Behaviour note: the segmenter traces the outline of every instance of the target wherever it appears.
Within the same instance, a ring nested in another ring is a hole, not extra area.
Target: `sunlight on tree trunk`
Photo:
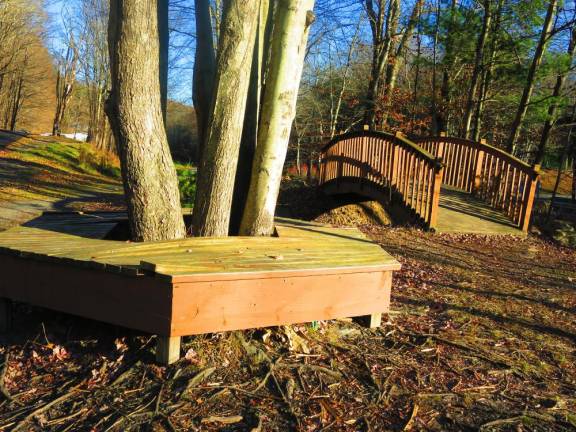
[[[260,116],[263,84],[269,60],[270,42],[270,34],[273,22],[274,8],[268,0],[260,0],[260,6],[258,24],[247,100],[245,116],[235,181],[230,223],[230,232],[233,236],[239,232],[242,217],[249,190],[252,167],[257,142],[258,124]]]
[[[157,0],[143,2],[138,0],[112,0],[110,6],[109,29],[109,41],[112,87],[106,106],[106,110],[119,148],[124,188],[128,208],[132,237],[136,241],[149,241],[181,238],[185,236],[176,172],[171,157],[163,121],[159,75],[160,63],[160,48],[157,17]]]
[[[265,89],[257,144],[248,197],[240,229],[241,235],[272,235],[275,209],[292,125],[306,48],[309,28],[314,19],[312,14],[313,0],[287,0],[278,4],[275,12],[271,59]]]
[[[255,39],[259,1],[232,0],[226,3],[219,39],[216,70],[213,93],[212,111],[209,118],[202,158],[198,170],[198,181],[193,214],[192,228],[194,236],[227,236],[229,230],[230,214],[240,143],[242,133]]]

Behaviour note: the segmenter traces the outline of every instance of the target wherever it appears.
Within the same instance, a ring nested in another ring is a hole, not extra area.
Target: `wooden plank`
[[[224,331],[251,328],[255,326],[272,326],[354,316],[369,315],[388,311],[391,280],[391,272],[371,272],[369,273],[358,273],[311,276],[294,279],[284,277],[253,280],[232,280],[180,283],[174,285],[172,335],[198,334],[215,331]]]

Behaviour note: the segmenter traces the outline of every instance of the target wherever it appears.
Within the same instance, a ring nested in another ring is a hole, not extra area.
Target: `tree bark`
[[[285,0],[277,5],[275,17],[271,59],[264,95],[258,138],[248,197],[240,229],[241,235],[271,235],[273,231],[275,210],[292,124],[295,114],[296,103],[303,66],[309,28],[313,20],[313,0]]]
[[[225,4],[218,49],[216,72],[214,83],[213,110],[209,118],[202,158],[198,171],[198,179],[192,223],[193,234],[197,236],[227,236],[229,231],[231,206],[249,84],[258,15],[259,0],[229,0]]]
[[[203,148],[205,143],[206,135],[207,123],[210,112],[212,99],[216,62],[209,0],[195,0],[195,6],[196,28],[196,47],[193,77],[193,101],[197,124],[198,144],[196,158],[197,162],[200,163]]]
[[[151,241],[182,238],[186,235],[182,216],[176,172],[170,154],[162,114],[159,68],[160,45],[158,35],[157,0],[142,1],[138,0],[111,0],[108,32],[109,42],[112,88],[106,104],[106,111],[118,146],[132,237],[136,241]]]
[[[516,150],[517,141],[519,136],[521,127],[532,95],[535,84],[537,71],[542,61],[552,29],[557,5],[557,0],[549,0],[548,7],[539,41],[534,54],[518,109],[512,124],[510,133],[507,144],[507,152],[514,154]]]
[[[571,36],[567,50],[567,56],[568,62],[567,69],[558,74],[552,95],[553,100],[548,110],[548,115],[544,125],[539,145],[534,160],[534,164],[541,165],[545,152],[546,146],[548,142],[551,132],[556,120],[556,114],[558,107],[557,99],[561,96],[564,85],[571,67],[574,56],[576,45],[576,25],[572,30]]]
[[[474,67],[472,74],[468,94],[467,103],[464,116],[462,136],[469,140],[471,133],[472,118],[475,105],[475,99],[478,89],[478,84],[483,66],[484,52],[486,43],[490,30],[492,14],[491,13],[491,0],[484,0],[484,15],[482,29],[477,42]]]
[[[268,0],[260,0],[259,15],[251,72],[244,122],[238,160],[232,204],[229,232],[233,235],[238,234],[245,205],[247,200],[250,184],[251,173],[257,141],[258,125],[261,108],[262,90],[264,83],[264,78],[269,56],[270,42],[270,34],[273,22],[273,7]]]

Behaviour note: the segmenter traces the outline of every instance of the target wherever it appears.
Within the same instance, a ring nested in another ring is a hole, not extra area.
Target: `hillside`
[[[89,150],[88,144],[81,143],[61,137],[57,138],[32,135],[23,136],[0,130],[0,229],[6,228],[29,218],[46,210],[91,210],[123,207],[121,182],[118,177],[118,170],[111,161],[106,169],[101,168],[102,164],[97,155]]]

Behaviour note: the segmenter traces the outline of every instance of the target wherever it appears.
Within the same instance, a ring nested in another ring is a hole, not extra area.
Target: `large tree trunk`
[[[186,234],[181,211],[177,177],[168,146],[162,113],[159,73],[160,53],[157,17],[157,0],[111,0],[108,30],[112,85],[106,109],[119,151],[125,193],[128,209],[132,238],[135,242],[183,238]]]
[[[534,164],[540,165],[542,162],[547,144],[553,127],[556,120],[555,118],[558,107],[557,99],[561,96],[564,85],[571,68],[576,46],[576,25],[572,30],[571,36],[567,50],[567,69],[558,74],[552,96],[553,100],[548,110],[548,116],[545,122],[542,133],[540,142],[534,160]]]
[[[213,110],[209,118],[204,147],[198,173],[198,181],[193,214],[193,234],[197,236],[227,236],[229,231],[230,214],[240,143],[243,127],[258,15],[259,1],[229,0],[226,4],[219,39],[216,73],[214,84]]]
[[[195,0],[195,6],[196,28],[196,47],[193,77],[193,101],[195,113],[197,121],[197,128],[198,142],[196,160],[200,163],[203,148],[205,143],[207,124],[211,108],[216,62],[209,0]]]
[[[248,197],[239,233],[245,235],[271,235],[273,231],[275,209],[295,110],[307,42],[309,27],[313,20],[313,0],[285,0],[276,6],[272,51],[268,77],[265,88],[258,138]]]
[[[252,65],[244,122],[238,160],[230,219],[230,231],[232,235],[238,234],[246,201],[248,196],[252,168],[257,141],[258,127],[262,97],[262,90],[269,58],[270,44],[270,33],[272,29],[274,9],[274,4],[270,5],[269,0],[260,0],[260,6],[257,30]]]
[[[547,11],[539,41],[536,48],[528,74],[522,96],[518,108],[517,112],[512,124],[510,133],[507,144],[507,151],[510,153],[515,153],[517,142],[522,124],[532,95],[535,84],[537,71],[542,61],[547,45],[553,27],[557,4],[557,0],[549,0]]]
[[[491,0],[486,0],[484,3],[484,15],[482,29],[477,42],[474,67],[471,78],[468,94],[467,103],[464,116],[462,136],[467,139],[469,139],[471,134],[471,129],[472,119],[475,105],[475,99],[478,89],[478,83],[481,76],[482,67],[486,42],[490,31],[491,21]]]

